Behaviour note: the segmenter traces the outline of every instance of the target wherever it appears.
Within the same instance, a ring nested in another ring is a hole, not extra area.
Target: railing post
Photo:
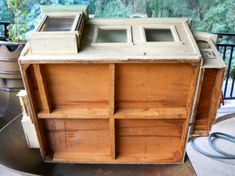
[[[235,44],[229,43],[217,43],[217,48],[218,50],[221,54],[224,61],[226,61],[226,58],[227,50],[230,49],[229,51],[230,51],[229,55],[228,62],[226,63],[228,67],[227,70],[226,78],[225,79],[225,83],[223,89],[224,100],[229,99],[235,99],[235,95],[233,98],[234,85],[235,81],[235,72],[233,73],[232,82],[231,86],[230,93],[228,93],[228,89],[230,86],[229,80],[230,72],[232,68],[233,59],[235,59],[233,56],[233,55]],[[216,33],[220,38],[223,37],[235,37],[235,34],[223,33]],[[221,51],[222,47],[224,49]]]

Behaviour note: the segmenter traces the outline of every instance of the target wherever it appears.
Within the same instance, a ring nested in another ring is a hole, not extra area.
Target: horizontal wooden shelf
[[[155,119],[186,119],[187,117],[187,112],[186,108],[156,108],[152,109],[120,109],[116,111],[115,116],[116,119]]]
[[[152,109],[120,109],[115,112],[114,117],[116,119],[187,119],[187,112],[186,108],[156,108]],[[110,117],[109,113],[108,108],[57,108],[51,111],[51,113],[41,112],[38,113],[38,118],[47,119],[49,118],[64,119],[107,119]]]
[[[72,162],[94,162],[101,161],[106,162],[111,160],[111,158],[109,154],[103,154],[87,153],[78,153],[62,152],[56,152],[53,154],[53,158],[52,161],[56,161],[58,162],[60,161],[65,162],[63,161]]]
[[[96,162],[103,163],[134,163],[132,164],[139,163],[163,163],[161,164],[168,163],[173,163],[178,164],[176,163],[181,163],[179,158],[169,157],[163,154],[161,155],[155,155],[151,154],[147,155],[134,155],[118,156],[114,159],[111,158],[109,154],[104,154],[84,153],[79,153],[61,152],[57,152],[55,153],[54,153],[51,161],[54,162],[63,162],[82,163],[98,163]]]
[[[87,118],[94,119],[104,119],[108,118],[108,108],[55,108],[57,109],[53,109],[51,113],[39,112],[38,114],[38,118],[55,118],[68,119],[66,118],[73,119],[89,119]]]

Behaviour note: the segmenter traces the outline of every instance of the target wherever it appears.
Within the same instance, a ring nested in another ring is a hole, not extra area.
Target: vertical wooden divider
[[[201,73],[201,62],[200,64],[194,65],[192,66],[197,68],[192,68],[193,70],[193,75],[194,75],[191,83],[190,90],[188,96],[186,108],[187,108],[187,116],[188,116],[184,124],[182,135],[181,147],[180,151],[184,152],[183,153],[183,159],[185,154],[187,141],[189,136],[188,129],[189,131],[189,125],[191,116],[193,112],[194,100],[194,99],[198,98],[196,97],[196,93],[198,86],[198,85],[200,82],[200,76],[199,76]]]
[[[37,115],[37,109],[35,100],[33,92],[34,92],[32,86],[32,81],[29,77],[30,73],[25,73],[30,71],[29,70],[30,66],[26,67],[28,68],[26,69],[25,70],[21,64],[20,70],[21,69],[22,76],[24,81],[25,89],[26,89],[29,101],[31,114],[33,115],[34,123],[37,133],[36,133],[38,138],[40,147],[40,151],[44,159],[50,159],[52,158],[48,158],[48,148],[45,136],[44,131],[42,124],[42,122],[38,119],[36,113]]]
[[[43,108],[43,111],[47,113],[50,113],[51,111],[51,104],[48,94],[46,87],[46,82],[44,77],[44,73],[41,65],[37,64],[34,64],[33,66],[36,79],[38,87],[39,93],[41,100]]]
[[[109,64],[109,122],[111,142],[111,158],[114,159],[116,158],[115,139],[115,121],[114,117],[115,109],[115,64]]]

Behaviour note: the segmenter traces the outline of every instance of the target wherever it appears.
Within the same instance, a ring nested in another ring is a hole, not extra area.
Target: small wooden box
[[[46,54],[50,53],[59,54],[64,53],[69,54],[73,54],[78,52],[80,46],[81,38],[84,26],[84,17],[83,13],[60,12],[62,13],[51,13],[45,14],[45,15],[41,23],[37,29],[36,32],[31,33],[31,35],[29,41],[29,45],[31,53],[36,54]]]
[[[224,78],[224,74],[226,66],[224,62],[216,48],[214,43],[216,40],[216,35],[211,34],[207,33],[198,32],[194,33],[196,40],[203,57],[203,64],[201,70],[201,75],[200,90],[198,93],[198,102],[196,110],[196,116],[193,123],[194,127],[193,128],[193,135],[208,135],[211,128],[216,117],[217,109],[218,109],[222,86]]]

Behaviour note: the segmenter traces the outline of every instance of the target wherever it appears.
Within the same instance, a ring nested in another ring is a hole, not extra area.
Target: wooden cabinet
[[[194,114],[194,110],[198,97],[197,93],[201,86],[202,58],[200,52],[187,23],[187,19],[93,19],[86,22],[82,36],[81,49],[79,53],[63,54],[46,53],[40,54],[33,53],[26,47],[20,59],[20,64],[26,88],[29,96],[30,104],[39,140],[42,156],[45,160],[55,162],[122,163],[182,163],[184,158],[185,146],[189,136],[189,128]],[[145,29],[154,30],[146,38]],[[104,33],[101,37],[100,30]],[[148,38],[153,36],[153,41]],[[104,35],[106,31],[109,35]]]
[[[173,163],[182,161],[186,141],[189,118],[193,100],[197,78],[200,66],[200,61],[195,65],[188,63],[135,63],[69,64],[31,64],[25,72],[25,76],[27,87],[30,91],[29,95],[33,104],[35,116],[38,126],[38,131],[41,136],[41,143],[45,145],[45,156],[47,160],[73,162],[95,162],[128,163]]]

